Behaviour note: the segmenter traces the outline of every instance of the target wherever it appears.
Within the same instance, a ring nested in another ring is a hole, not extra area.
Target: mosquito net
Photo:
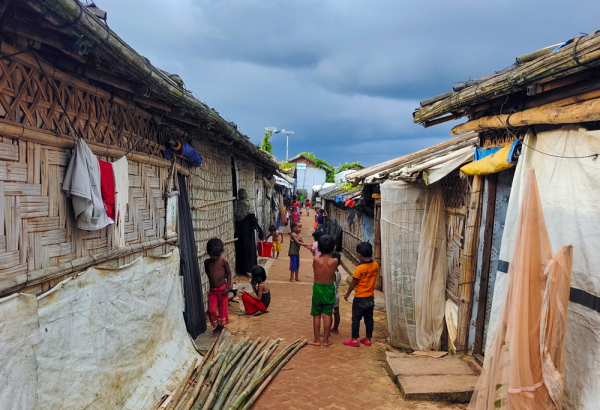
[[[543,214],[534,170],[530,169],[527,174],[513,258],[509,270],[509,280],[499,324],[481,376],[468,409],[555,409],[561,406],[565,367],[566,344],[565,339],[566,318],[572,260],[572,246],[564,246],[552,257],[551,246]]]

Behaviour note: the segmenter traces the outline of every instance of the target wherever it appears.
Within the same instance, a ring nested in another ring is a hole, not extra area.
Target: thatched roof
[[[237,130],[237,126],[221,117],[218,112],[199,100],[187,89],[179,76],[171,74],[153,66],[149,60],[139,54],[126,43],[99,18],[96,11],[91,10],[77,0],[22,0],[11,4],[19,18],[2,24],[3,31],[11,31],[40,41],[44,44],[57,48],[72,56],[75,60],[84,62],[86,66],[78,68],[82,78],[87,78],[110,85],[133,94],[133,100],[142,107],[162,111],[164,120],[182,128],[193,138],[208,139],[227,145],[230,149],[269,169],[278,169],[277,164],[271,157],[251,142],[247,136]]]
[[[441,158],[449,154],[478,143],[479,139],[478,134],[471,133],[466,135],[452,139],[428,148],[388,161],[363,169],[347,176],[346,179],[354,185],[363,184],[376,184],[382,182],[387,179],[407,180],[414,181],[425,168],[419,166],[431,164],[432,159]]]
[[[597,75],[595,68],[600,66],[600,31],[592,34],[572,39],[560,45],[552,46],[518,57],[511,67],[484,77],[458,84],[448,93],[423,101],[413,114],[414,122],[429,126],[466,116],[472,119],[488,115],[496,115],[502,108],[502,113],[521,110],[525,104],[536,106],[564,98],[564,90],[586,82]]]

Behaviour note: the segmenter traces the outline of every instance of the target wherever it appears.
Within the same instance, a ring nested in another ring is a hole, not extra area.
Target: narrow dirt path
[[[384,364],[385,350],[391,348],[385,342],[387,335],[386,312],[376,311],[374,340],[382,340],[369,347],[356,348],[343,346],[342,342],[350,336],[351,304],[342,299],[348,285],[343,280],[340,289],[342,297],[340,308],[341,316],[340,333],[332,336],[333,345],[329,347],[318,347],[306,346],[284,367],[254,405],[254,409],[460,409],[466,407],[436,403],[421,403],[405,402],[386,371]],[[312,339],[312,318],[310,314],[313,276],[312,269],[312,254],[306,249],[301,249],[300,283],[289,283],[289,259],[287,255],[289,244],[289,235],[285,234],[281,255],[269,269],[267,281],[272,293],[272,301],[268,313],[258,317],[238,316],[239,311],[235,304],[230,304],[230,324],[228,330],[237,335],[247,335],[285,339],[283,346],[299,337]],[[302,238],[307,243],[312,243],[313,215],[302,218],[303,225]],[[364,325],[361,329],[361,337],[364,333]]]

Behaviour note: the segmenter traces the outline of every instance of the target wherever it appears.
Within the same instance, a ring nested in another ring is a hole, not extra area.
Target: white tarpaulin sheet
[[[529,132],[525,138],[522,153],[517,166],[508,207],[499,260],[508,262],[512,260],[526,172],[531,167],[535,168],[544,216],[554,253],[564,245],[574,245],[574,252],[571,287],[600,297],[600,172],[600,160],[591,158],[557,158],[562,157],[583,157],[600,153],[600,131],[587,131],[576,127],[564,127],[559,130],[541,133],[535,136]],[[565,389],[567,409],[597,409],[600,402],[600,323],[600,312],[570,301],[568,310],[567,345],[567,372]],[[507,275],[499,269],[497,273],[486,347],[488,351],[496,331],[505,291]]]
[[[183,300],[179,269],[179,255],[177,251],[162,258],[141,258],[119,269],[91,268],[75,277],[63,282],[42,296],[20,295],[0,300],[1,331],[0,336],[0,401],[3,409],[153,409],[161,397],[174,389],[197,354],[187,333],[183,318]]]
[[[462,148],[444,155],[430,159],[422,163],[414,164],[404,167],[399,170],[392,173],[391,176],[393,179],[398,178],[409,178],[419,171],[423,171],[424,179],[427,185],[438,181],[466,162],[472,160],[475,149],[474,145],[468,147]]]

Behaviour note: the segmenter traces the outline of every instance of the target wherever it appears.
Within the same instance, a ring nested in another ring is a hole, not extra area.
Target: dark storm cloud
[[[596,31],[596,2],[584,0],[573,3],[553,1],[397,1],[344,1],[172,0],[167,2],[155,0],[100,0],[99,6],[108,11],[109,25],[130,44],[157,66],[180,75],[190,89],[228,120],[236,122],[241,130],[259,144],[265,125],[296,131],[290,142],[290,156],[302,151],[311,151],[335,165],[356,160],[369,165],[421,149],[449,138],[449,124],[425,130],[412,123],[411,113],[421,100],[449,91],[454,83],[484,75],[512,64],[515,56],[566,40],[583,32]],[[285,142],[281,136],[274,136],[275,155],[285,157]]]

